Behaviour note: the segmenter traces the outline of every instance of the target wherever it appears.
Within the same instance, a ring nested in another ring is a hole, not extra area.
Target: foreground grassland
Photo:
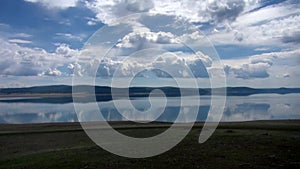
[[[300,168],[300,121],[296,120],[287,120],[283,121],[264,121],[229,123],[221,123],[216,131],[210,139],[202,144],[198,144],[198,138],[203,124],[197,124],[183,141],[175,147],[167,152],[158,156],[142,159],[131,159],[117,156],[105,151],[93,143],[83,131],[78,123],[35,124],[21,125],[0,125],[0,168],[68,168],[72,169],[79,168],[179,168],[245,168]],[[164,131],[168,126],[168,124],[160,123],[155,123],[144,125],[138,125],[125,122],[116,122],[111,125],[122,133],[127,135],[139,137],[148,137]]]

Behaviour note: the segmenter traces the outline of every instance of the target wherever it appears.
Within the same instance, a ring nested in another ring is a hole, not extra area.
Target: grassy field
[[[210,139],[202,144],[197,143],[202,124],[196,124],[189,134],[182,142],[172,149],[165,153],[155,157],[140,159],[131,159],[118,156],[107,152],[94,144],[83,131],[78,123],[35,124],[13,125],[0,124],[0,168],[76,168],[184,168],[250,168],[300,168],[300,121],[296,120],[287,120],[283,121],[261,121],[229,123],[221,123],[216,131]],[[162,123],[143,124],[139,125],[125,122],[116,122],[111,125],[120,132],[130,136],[143,137],[151,136],[164,131],[170,125]]]

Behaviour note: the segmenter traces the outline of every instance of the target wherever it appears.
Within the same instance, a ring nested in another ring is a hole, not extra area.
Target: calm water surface
[[[98,106],[103,116],[102,120],[116,121],[129,120],[151,121],[153,120],[157,121],[174,122],[178,115],[180,110],[183,110],[183,115],[179,117],[179,122],[188,122],[193,121],[193,117],[195,110],[198,110],[197,121],[205,121],[210,107],[210,96],[201,97],[200,103],[194,101],[195,97],[173,98],[168,98],[167,106],[165,107],[161,103],[165,100],[162,98],[154,98],[151,105],[148,98],[137,98],[130,101],[134,108],[142,112],[138,114],[131,113],[134,111],[128,105],[128,100],[117,100],[105,102],[98,102]],[[278,94],[258,94],[260,95],[244,96],[227,96],[226,104],[223,115],[222,121],[239,121],[262,120],[289,119],[300,119],[300,94],[276,95]],[[91,121],[99,118],[99,114],[97,110],[91,109],[91,103],[77,103],[88,108],[84,111],[80,111],[76,114],[73,103],[60,104],[56,103],[36,103],[8,102],[10,103],[0,102],[0,123],[35,123],[58,122]],[[180,99],[187,99],[189,104],[183,105],[180,108]],[[215,121],[212,117],[211,121]],[[117,109],[115,105],[118,105]]]

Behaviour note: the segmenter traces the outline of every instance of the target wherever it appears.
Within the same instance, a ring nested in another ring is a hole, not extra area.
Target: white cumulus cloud
[[[18,39],[11,39],[7,40],[11,43],[22,44],[28,44],[32,43],[32,42],[28,40]]]
[[[48,8],[66,9],[70,7],[75,7],[79,1],[80,0],[62,0],[64,1],[58,0],[25,0],[26,2],[37,3],[38,3]]]
[[[41,73],[40,76],[44,75],[51,76],[61,76],[62,72],[58,70],[55,68],[54,69],[50,68],[48,70]]]
[[[95,12],[97,18],[102,22],[106,24],[111,24],[115,20],[121,17],[129,15],[134,13],[147,12],[151,14],[169,15],[178,17],[183,18],[192,22],[216,22],[231,21],[235,20],[237,16],[250,6],[258,3],[254,0],[213,0],[199,1],[193,0],[189,1],[183,0],[163,0],[165,1],[157,0],[117,0],[113,1],[99,0],[95,0],[93,1],[86,1],[86,6],[90,9]]]
[[[75,57],[78,56],[78,50],[70,49],[68,45],[62,44],[57,47],[56,53],[50,53],[42,49],[38,48],[34,48],[22,47],[15,43],[10,43],[0,39],[0,56],[1,54],[0,63],[0,76],[5,76],[9,75],[14,76],[35,76],[44,75],[59,76],[63,73],[57,68],[63,67],[69,63],[75,62]]]
[[[264,79],[284,77],[286,78],[293,77],[298,77],[299,75],[298,71],[300,63],[300,50],[293,50],[291,51],[273,52],[250,56],[249,58],[234,60],[222,60],[225,64],[225,71],[227,72],[228,76],[232,76],[236,78],[245,79],[251,79],[264,78]]]

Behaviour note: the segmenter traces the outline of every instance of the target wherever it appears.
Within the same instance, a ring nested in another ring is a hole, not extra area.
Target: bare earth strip
[[[0,125],[0,168],[300,168],[300,120],[282,120],[280,121],[262,121],[221,123],[216,131],[208,141],[202,144],[198,144],[198,139],[203,123],[197,123],[187,137],[179,144],[169,151],[158,156],[144,159],[130,159],[117,156],[105,151],[93,143],[82,130],[79,123],[26,124],[15,125],[3,124]],[[112,122],[111,124],[115,129],[124,134],[137,137],[149,137],[162,132],[171,125],[167,123],[159,123],[139,124],[128,122]]]

